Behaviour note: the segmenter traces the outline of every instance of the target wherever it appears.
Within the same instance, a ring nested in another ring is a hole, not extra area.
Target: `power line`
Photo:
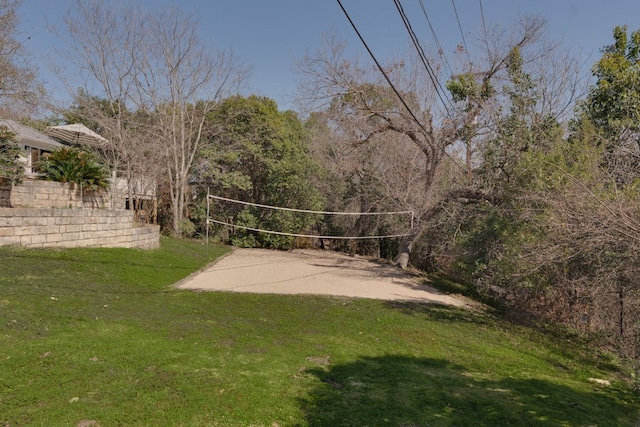
[[[485,15],[484,13],[482,0],[479,0],[479,4],[480,8],[481,16],[483,31],[485,39],[486,41],[487,37],[487,32],[485,19]]]
[[[369,54],[379,70],[382,74],[387,82],[398,98],[415,122],[425,134],[429,134],[429,132],[422,123],[417,118],[402,96],[393,84],[385,71],[369,47],[340,0],[337,0],[338,4],[360,40]],[[446,149],[435,143],[436,148],[443,152],[446,156],[450,158],[454,164],[461,168],[463,167],[457,163],[446,150]]]
[[[357,28],[355,24],[342,4],[341,0],[337,0],[338,3],[346,17],[362,43],[369,54],[389,85],[401,102],[410,115],[419,126],[425,133],[428,133],[424,126],[417,118],[400,93],[396,88],[383,68],[371,50],[361,34]]]
[[[455,4],[455,0],[451,0],[456,18],[458,25],[459,30],[461,35],[464,48],[470,63],[472,62],[471,59],[469,51],[461,24],[461,23],[457,9]]]
[[[429,27],[432,35],[436,44],[436,46],[441,57],[443,58],[446,65],[449,70],[450,75],[454,75],[453,70],[449,62],[442,46],[440,43],[433,26],[432,27],[431,21],[424,5],[423,0],[418,0]]]
[[[430,79],[435,89],[437,94],[443,105],[449,118],[451,119],[447,103],[450,102],[448,98],[446,103],[442,93],[446,93],[444,89],[440,83],[436,74],[431,66],[422,46],[419,41],[403,8],[400,0],[393,0],[406,28],[422,62],[426,69]]]

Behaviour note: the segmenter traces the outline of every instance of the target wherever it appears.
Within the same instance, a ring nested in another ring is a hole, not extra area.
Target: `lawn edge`
[[[226,257],[231,255],[235,252],[236,248],[232,246],[223,245],[230,249],[228,252],[216,258],[215,259],[199,269],[191,273],[187,276],[174,283],[170,285],[170,287],[182,290],[189,290],[193,291],[197,289],[193,289],[179,288],[182,284],[192,279],[192,277],[199,274],[213,266]]]

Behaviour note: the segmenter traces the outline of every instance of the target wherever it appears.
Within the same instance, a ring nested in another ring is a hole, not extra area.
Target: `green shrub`
[[[6,179],[14,183],[19,183],[24,175],[24,168],[18,161],[21,151],[19,147],[14,140],[15,135],[9,131],[6,126],[0,126],[0,179]]]
[[[46,180],[80,185],[83,189],[90,190],[94,190],[105,189],[109,187],[109,176],[108,172],[104,166],[100,164],[93,154],[73,147],[62,147],[48,155],[35,168],[37,172],[41,173]]]
[[[188,218],[184,218],[179,221],[179,230],[180,234],[184,237],[190,238],[193,237],[196,231],[196,227],[194,223],[190,220]]]

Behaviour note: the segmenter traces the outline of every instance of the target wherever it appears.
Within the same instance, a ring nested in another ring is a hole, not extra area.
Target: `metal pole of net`
[[[211,223],[226,228],[232,234],[242,230],[246,232],[260,233],[297,238],[344,240],[361,240],[399,238],[409,235],[413,227],[414,215],[413,211],[375,212],[352,212],[320,211],[273,206],[236,200],[224,197],[208,194],[208,199],[215,200],[215,209],[207,214],[207,225]]]
[[[209,243],[209,230],[210,210],[210,190],[211,189],[207,188],[207,197],[206,218],[206,222],[205,226],[206,234],[206,245],[208,251]]]

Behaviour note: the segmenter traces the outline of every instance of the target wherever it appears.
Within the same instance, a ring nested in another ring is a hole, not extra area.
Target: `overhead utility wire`
[[[470,63],[471,63],[471,59],[469,51],[461,24],[461,21],[460,21],[458,12],[455,4],[455,0],[451,0],[456,18],[458,25],[459,30],[462,38],[463,46]]]
[[[445,96],[446,92],[439,81],[437,76],[432,67],[414,31],[408,18],[405,13],[400,0],[393,0],[406,28],[422,62],[425,67],[438,96],[444,107],[448,116],[451,120],[448,103],[451,101]],[[445,97],[447,101],[445,103]]]
[[[343,12],[365,48],[371,57],[389,85],[401,102],[410,115],[423,131],[428,132],[424,126],[417,118],[402,96],[391,81],[387,74],[365,41],[355,24],[342,4],[341,0],[337,0],[338,3]]]
[[[487,37],[487,31],[485,19],[485,15],[484,13],[482,0],[479,0],[479,4],[480,8],[481,16],[483,31],[485,39],[486,41]],[[421,1],[423,0],[419,0]]]
[[[436,44],[436,46],[440,55],[443,59],[449,71],[450,75],[454,75],[453,70],[448,60],[444,50],[440,43],[433,26],[432,27],[431,21],[424,5],[423,0],[418,0],[429,27],[432,35]]]
[[[387,82],[401,102],[410,115],[422,130],[426,133],[428,132],[424,125],[417,118],[400,93],[395,87],[379,62],[367,44],[340,0],[337,1],[344,14],[354,30],[367,51],[384,77]],[[443,152],[448,157],[452,160],[455,165],[462,168],[462,166],[458,164],[444,148],[436,144],[437,148]]]

